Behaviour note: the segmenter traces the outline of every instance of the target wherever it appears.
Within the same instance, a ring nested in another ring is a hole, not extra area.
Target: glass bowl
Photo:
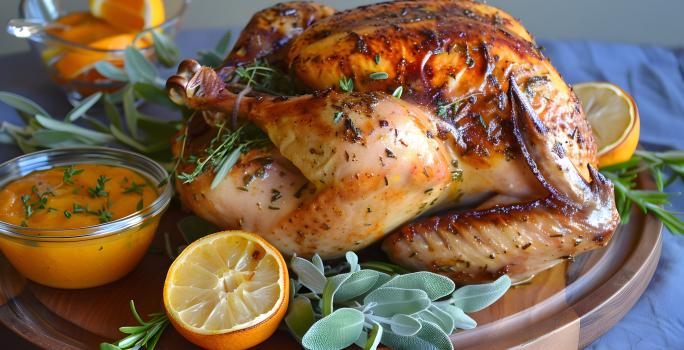
[[[104,77],[97,72],[93,65],[94,61],[105,60],[119,67],[123,66],[125,50],[98,49],[82,43],[65,39],[63,35],[56,35],[52,29],[67,28],[59,24],[55,25],[56,21],[64,16],[88,12],[89,0],[71,0],[67,1],[49,0],[21,0],[19,8],[19,21],[34,24],[26,28],[14,26],[11,20],[6,30],[12,35],[29,39],[31,49],[44,64],[51,78],[66,94],[72,105],[95,92],[113,92],[122,87],[124,83]],[[125,33],[135,46],[149,59],[158,65],[152,41],[152,31],[163,33],[170,38],[174,39],[190,0],[163,0],[166,17],[164,22],[154,27],[148,28],[139,33]],[[80,38],[92,34],[84,30],[73,35]],[[114,44],[115,40],[110,40],[112,44],[119,48],[121,44]],[[99,27],[94,27],[93,31],[103,30]],[[121,41],[127,42],[124,36]]]
[[[0,165],[0,188],[34,171],[45,170],[55,167],[89,163],[123,167],[133,170],[146,177],[154,184],[158,184],[158,197],[144,208],[120,219],[99,225],[70,229],[49,229],[29,228],[0,222],[0,250],[13,266],[27,278],[41,284],[56,288],[77,289],[93,287],[109,283],[126,275],[136,266],[147,251],[155,233],[161,217],[172,197],[172,187],[166,180],[168,175],[165,169],[153,160],[138,154],[122,150],[107,148],[89,147],[87,148],[71,148],[41,151],[18,157]]]

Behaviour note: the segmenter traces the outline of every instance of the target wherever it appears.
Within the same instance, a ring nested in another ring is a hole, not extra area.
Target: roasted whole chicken
[[[619,222],[611,183],[596,171],[596,145],[578,100],[520,23],[511,16],[489,5],[468,1],[417,0],[380,3],[339,12],[324,5],[307,2],[281,3],[254,15],[221,67],[214,69],[186,59],[166,84],[172,100],[197,111],[174,147],[183,171],[191,171],[199,163],[184,160],[205,158],[220,127],[251,123],[266,134],[271,144],[242,153],[227,175],[212,189],[216,169],[205,171],[192,181],[177,181],[183,203],[198,215],[224,228],[240,228],[259,233],[284,253],[332,258],[382,240],[382,248],[391,260],[411,269],[435,271],[462,283],[486,281],[505,273],[519,281],[585,251],[606,245]],[[243,80],[234,80],[235,72],[255,62],[265,62],[290,76],[290,95],[250,88]]]

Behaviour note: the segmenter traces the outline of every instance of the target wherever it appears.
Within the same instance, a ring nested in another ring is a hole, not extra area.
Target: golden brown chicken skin
[[[468,1],[422,1],[385,2],[320,17],[297,35],[292,35],[279,53],[265,54],[289,69],[302,96],[271,96],[263,93],[237,94],[241,87],[223,82],[227,66],[217,72],[191,61],[184,62],[167,84],[172,100],[204,112],[205,116],[191,141],[191,148],[201,154],[217,121],[234,117],[254,123],[267,134],[274,146],[245,154],[217,188],[210,189],[211,171],[191,184],[178,184],[183,202],[199,215],[225,227],[240,227],[258,232],[284,252],[335,257],[372,244],[388,234],[382,246],[391,259],[407,267],[443,273],[462,283],[488,280],[505,273],[520,280],[572,256],[606,244],[618,224],[611,184],[595,170],[596,150],[591,131],[575,96],[521,25],[510,16],[490,6]],[[236,190],[254,168],[263,169],[246,192]],[[353,81],[353,92],[341,91],[340,80]],[[268,165],[256,166],[262,158],[269,158]],[[391,95],[400,87],[404,91],[400,97]],[[278,192],[277,206],[272,202],[274,190]]]

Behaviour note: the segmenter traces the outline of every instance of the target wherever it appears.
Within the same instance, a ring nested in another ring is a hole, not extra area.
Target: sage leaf
[[[311,261],[317,269],[323,273],[324,273],[325,270],[323,262],[320,256],[316,253],[312,258]]]
[[[126,121],[126,125],[134,139],[138,137],[138,113],[135,106],[135,100],[132,87],[129,85],[124,88],[123,95],[123,103],[124,117]]]
[[[473,285],[465,286],[460,288],[453,293],[450,300],[451,304],[461,309],[467,313],[476,312],[481,310],[492,304],[505,294],[511,285],[511,280],[507,275],[503,275],[495,281],[487,284]]]
[[[121,121],[121,117],[119,112],[116,106],[111,100],[110,95],[105,95],[103,102],[104,110],[107,117],[111,124],[115,125],[118,129],[122,129]]]
[[[97,144],[91,140],[81,138],[69,132],[43,129],[34,132],[31,137],[30,141],[35,145],[47,148],[57,148],[76,147],[86,145],[92,145]]]
[[[86,138],[97,144],[106,144],[115,140],[110,135],[84,128],[73,124],[55,120],[41,115],[36,115],[35,118],[39,125],[47,129],[68,132]]]
[[[101,343],[100,346],[100,350],[120,350],[122,349],[117,346],[109,343]]]
[[[402,336],[412,336],[418,333],[422,327],[421,322],[415,318],[404,314],[397,314],[392,317],[390,321],[391,331],[396,334]]]
[[[430,300],[436,300],[450,294],[454,291],[455,285],[453,281],[447,277],[430,272],[424,271],[394,276],[391,280],[384,284],[383,287],[395,287],[413,289],[419,289],[426,292]]]
[[[348,251],[345,255],[347,261],[350,267],[350,272],[355,272],[360,270],[360,266],[358,264],[358,257],[354,252],[350,251]]]
[[[454,330],[455,326],[455,322],[451,315],[445,311],[441,309],[433,303],[428,309],[424,310],[419,313],[415,314],[419,318],[433,323],[440,327],[446,334],[451,334]],[[456,307],[450,306],[454,308]]]
[[[0,91],[0,101],[1,101],[15,109],[33,116],[34,115],[40,115],[45,116],[51,118],[50,114],[45,111],[41,106],[34,102],[22,96],[9,92],[4,91]]]
[[[214,50],[215,51],[220,54],[226,54],[229,48],[229,45],[231,41],[232,37],[232,31],[230,30],[225,33],[217,43]]]
[[[144,100],[173,110],[178,109],[178,106],[169,99],[167,94],[165,90],[153,84],[146,83],[142,82],[138,82],[133,85],[134,93],[139,97]]]
[[[419,332],[413,336],[401,336],[387,330],[383,335],[382,343],[395,350],[433,349],[436,350],[453,350],[453,346],[447,334],[442,331],[437,325],[427,321],[421,321],[421,328]]]
[[[5,144],[10,144],[14,143],[14,139],[12,137],[9,133],[5,131],[0,129],[0,143]]]
[[[369,323],[372,324],[372,328],[370,329],[369,333],[361,332],[360,336],[355,342],[356,345],[365,350],[376,350],[380,344],[384,330],[382,325],[376,321],[370,320]]]
[[[380,274],[381,273],[373,270],[358,270],[360,271],[353,272],[339,287],[335,294],[334,299],[335,302],[342,302],[354,299],[368,292],[376,283]]]
[[[431,302],[426,292],[418,289],[409,289],[393,287],[382,287],[372,291],[364,298],[364,305],[374,305],[368,309],[375,315],[385,317],[390,317],[395,314],[412,314],[427,309]]]
[[[97,61],[94,66],[98,73],[107,78],[111,80],[116,81],[126,82],[129,80],[128,76],[124,70],[107,61]]]
[[[187,244],[191,243],[198,239],[215,232],[220,230],[213,224],[199,217],[194,215],[184,217],[177,222],[177,227],[184,239]]]
[[[327,278],[327,281],[322,294],[321,305],[321,311],[324,317],[332,313],[334,309],[334,305],[335,295],[340,286],[347,280],[351,277],[352,273],[345,273],[332,276]]]
[[[343,349],[353,344],[363,330],[364,317],[363,313],[357,310],[349,308],[341,308],[313,324],[302,338],[302,345],[306,348],[312,350],[332,350]]]
[[[141,82],[145,82],[153,84],[157,82],[158,73],[156,67],[148,60],[145,57],[141,52],[132,46],[128,46],[125,50],[124,63],[124,69],[130,81],[134,83]]]
[[[285,323],[292,334],[300,341],[313,324],[314,324],[315,320],[313,308],[309,299],[302,296],[296,296],[290,304],[288,308],[288,312],[285,318]]]
[[[290,265],[292,271],[296,273],[299,282],[313,292],[319,294],[321,294],[327,282],[326,278],[322,272],[318,270],[314,264],[307,260],[293,255]]]
[[[177,62],[180,56],[180,51],[171,38],[160,30],[153,30],[152,33],[154,44],[155,52],[160,62],[166,67],[173,67]]]
[[[147,154],[153,153],[161,149],[165,149],[165,142],[158,143],[147,146],[132,138],[116,127],[115,125],[111,124],[110,126],[110,130],[112,134],[116,139],[118,141],[140,152]]]
[[[218,169],[211,183],[210,188],[215,189],[223,180],[228,173],[233,167],[237,162],[242,152],[242,147],[238,147],[234,149],[230,155],[224,159],[222,163]]]
[[[459,308],[452,305],[448,304],[448,300],[444,302],[438,302],[433,305],[440,310],[450,315],[453,320],[455,329],[471,329],[477,327],[477,322],[465,313]]]
[[[95,118],[85,115],[81,118],[84,120],[94,129],[97,131],[104,133],[109,133],[109,128],[106,124]]]
[[[71,110],[66,116],[64,120],[70,122],[75,121],[86,113],[93,105],[99,101],[102,95],[102,92],[98,92],[91,95],[84,99]]]
[[[198,61],[201,65],[214,68],[221,66],[223,62],[223,57],[214,51],[198,51]]]
[[[404,268],[394,264],[386,262],[378,261],[371,261],[360,264],[362,268],[367,269],[371,269],[389,274],[406,274],[411,272]]]

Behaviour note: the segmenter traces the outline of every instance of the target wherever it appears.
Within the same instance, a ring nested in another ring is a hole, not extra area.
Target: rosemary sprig
[[[672,233],[684,234],[684,221],[677,215],[681,215],[665,208],[671,205],[669,198],[677,194],[664,192],[665,188],[679,179],[684,180],[684,151],[652,152],[638,150],[629,161],[601,169],[602,173],[613,182],[615,190],[616,205],[623,224],[628,222],[630,218],[630,209],[633,203],[646,213],[651,213],[659,219],[668,229]],[[647,169],[653,176],[656,182],[657,190],[636,190],[638,173]]]
[[[168,327],[169,321],[165,313],[160,313],[150,314],[151,319],[145,323],[137,311],[133,300],[130,300],[130,308],[133,315],[139,326],[127,326],[118,328],[121,332],[129,335],[121,339],[114,344],[108,343],[100,343],[100,350],[141,349],[153,350],[158,342],[164,330]]]

